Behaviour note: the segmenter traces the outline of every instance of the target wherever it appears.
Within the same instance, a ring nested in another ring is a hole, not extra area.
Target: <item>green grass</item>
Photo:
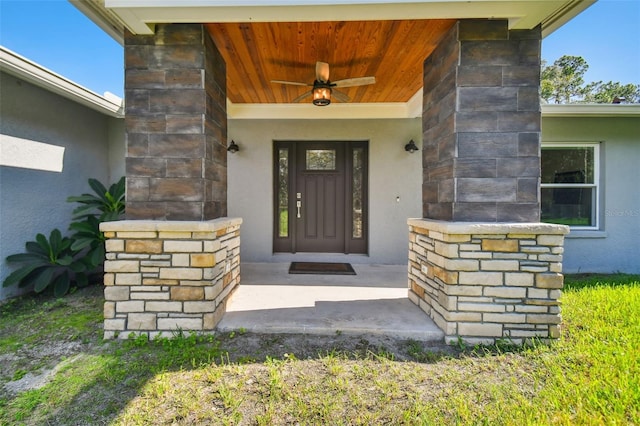
[[[42,303],[15,302],[1,314],[0,347],[20,353],[35,345],[37,339],[83,343],[76,353],[59,358],[55,375],[44,387],[15,394],[0,393],[0,425],[27,424],[102,424],[125,425],[164,424],[301,424],[514,425],[640,425],[640,277],[620,274],[611,276],[584,275],[567,277],[563,300],[562,338],[551,345],[534,345],[523,348],[503,344],[490,347],[467,347],[460,351],[437,352],[416,341],[405,341],[402,354],[385,347],[371,347],[360,341],[352,349],[328,348],[311,357],[282,336],[262,337],[266,352],[251,351],[246,339],[256,338],[244,331],[214,338],[186,334],[151,341],[141,338],[123,341],[101,342],[95,325],[99,304],[92,295],[82,302],[52,302],[45,310]],[[19,359],[7,362],[11,368],[3,369],[0,384],[23,377],[33,365]],[[49,322],[41,330],[19,325],[34,318]]]

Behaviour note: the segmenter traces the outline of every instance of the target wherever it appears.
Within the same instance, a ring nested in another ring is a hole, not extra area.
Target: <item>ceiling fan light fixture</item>
[[[321,85],[315,85],[313,91],[313,104],[317,106],[328,106],[331,102],[331,88],[327,86]]]

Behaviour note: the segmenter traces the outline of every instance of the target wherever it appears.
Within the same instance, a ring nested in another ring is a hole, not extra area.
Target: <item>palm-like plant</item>
[[[72,284],[82,287],[88,284],[88,278],[86,272],[88,268],[86,258],[78,256],[78,252],[72,249],[72,240],[67,237],[63,237],[58,229],[53,229],[48,240],[43,234],[37,234],[36,241],[30,241],[25,244],[26,253],[15,254],[7,257],[7,261],[23,264],[3,281],[3,288],[17,284],[20,288],[32,283],[35,292],[40,293],[52,285],[55,297],[60,297],[67,293]]]
[[[88,183],[95,193],[68,197],[66,201],[80,203],[81,205],[73,210],[73,218],[78,220],[71,223],[69,230],[77,231],[70,237],[74,240],[70,249],[78,251],[86,250],[85,255],[91,269],[95,269],[102,264],[105,256],[104,238],[103,234],[99,229],[99,223],[107,221],[113,221],[121,219],[125,210],[125,179],[123,176],[119,181],[111,185],[108,189],[96,179],[89,179]]]
[[[67,198],[67,202],[76,202],[82,204],[73,210],[73,219],[81,219],[90,216],[95,216],[99,212],[98,218],[100,222],[119,220],[125,212],[125,179],[123,176],[119,181],[111,185],[108,189],[96,179],[89,179],[88,183],[95,193],[95,195],[86,193],[79,196],[71,196]]]

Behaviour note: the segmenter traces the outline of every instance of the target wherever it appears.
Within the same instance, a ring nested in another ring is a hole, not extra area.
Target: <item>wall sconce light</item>
[[[314,87],[312,91],[313,99],[312,103],[317,106],[328,106],[331,102],[331,88],[328,84],[316,81],[314,83]]]
[[[233,154],[234,154],[239,151],[239,146],[232,140],[230,145],[228,146],[227,151],[232,153]]]
[[[419,150],[419,148],[418,148],[413,140],[409,140],[411,141],[407,144],[406,144],[404,148],[405,150],[406,151],[410,153],[414,153],[414,152]]]

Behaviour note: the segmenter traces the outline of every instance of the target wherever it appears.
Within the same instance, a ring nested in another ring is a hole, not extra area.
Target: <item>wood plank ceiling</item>
[[[324,22],[252,23],[207,23],[207,28],[226,62],[227,72],[227,97],[234,103],[288,103],[310,89],[308,87],[273,84],[270,80],[282,80],[307,83],[313,83],[315,76],[315,62],[322,61],[330,64],[330,80],[334,81],[353,77],[374,76],[377,83],[373,85],[339,89],[357,103],[406,102],[422,87],[424,59],[429,56],[444,35],[454,24],[456,20],[404,20],[400,21],[346,21]]]

